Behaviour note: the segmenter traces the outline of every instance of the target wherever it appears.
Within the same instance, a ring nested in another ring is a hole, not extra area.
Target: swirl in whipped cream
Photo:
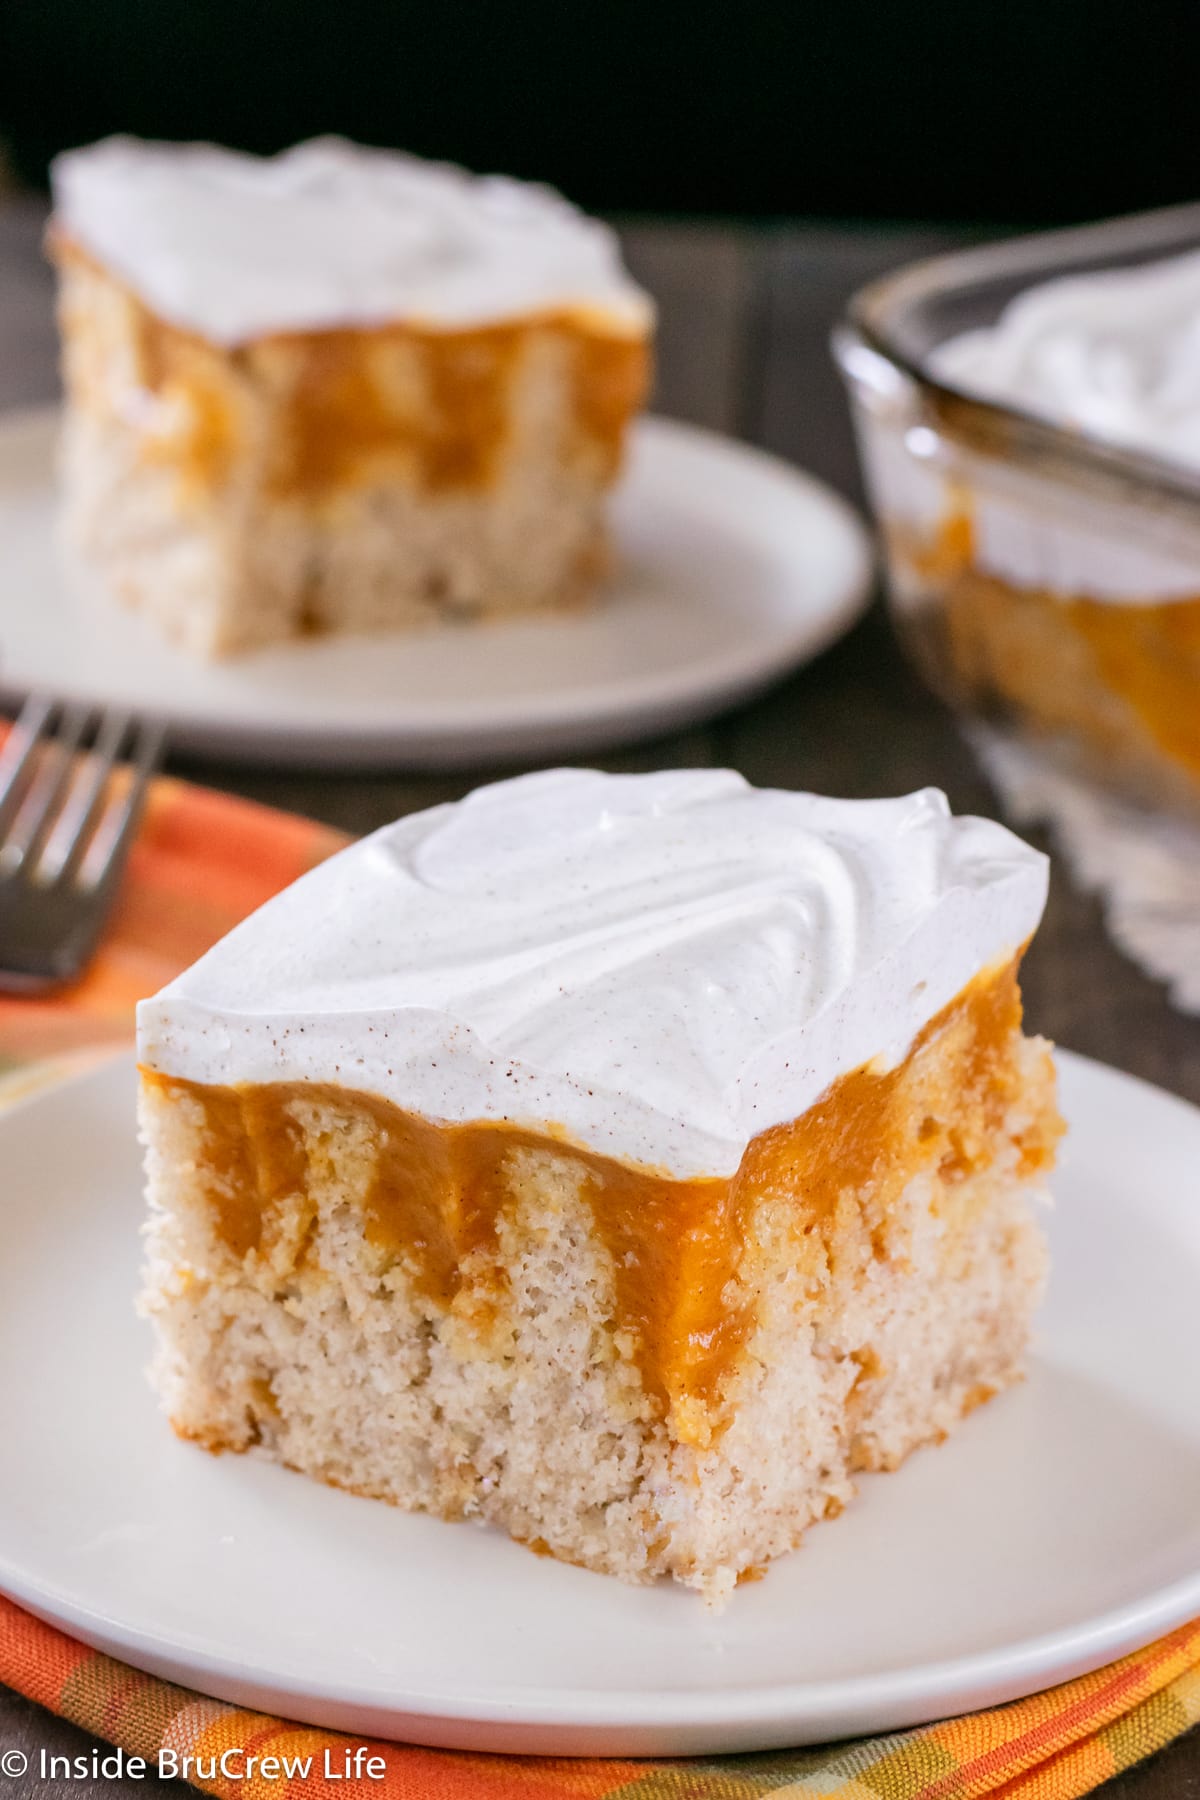
[[[205,144],[166,144],[118,136],[56,158],[52,168],[56,226],[128,285],[149,308],[170,323],[227,346],[282,332],[398,322],[446,328],[475,326],[535,313],[568,310],[596,315],[613,331],[642,332],[652,323],[652,303],[624,272],[615,235],[546,187],[499,177],[475,177],[458,168],[329,138],[313,140],[272,158],[252,157]]]
[[[1200,251],[1146,265],[1063,277],[1028,289],[1012,301],[993,325],[959,335],[940,346],[930,359],[933,372],[966,392],[1011,405],[1117,446],[1139,450],[1200,471]]]
[[[870,1061],[893,1067],[919,1031],[981,971],[1011,957],[1036,929],[1046,895],[1046,860],[995,822],[953,817],[935,789],[893,800],[841,801],[750,787],[732,771],[683,771],[631,777],[558,769],[485,787],[461,801],[406,818],[342,852],[271,901],[138,1012],[140,1060],[162,1073],[201,1082],[327,1081],[375,1093],[436,1121],[498,1120],[536,1129],[552,1125],[597,1152],[683,1177],[732,1174],[756,1133],[801,1114],[841,1075]]]

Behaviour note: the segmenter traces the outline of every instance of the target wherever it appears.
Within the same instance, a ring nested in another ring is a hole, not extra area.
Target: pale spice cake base
[[[670,1574],[716,1603],[851,1498],[856,1470],[893,1468],[917,1445],[941,1438],[967,1410],[1017,1378],[1046,1265],[1031,1205],[1060,1129],[1048,1047],[1020,1036],[1015,968],[974,985],[924,1031],[898,1070],[843,1077],[800,1121],[757,1138],[732,1182],[668,1183],[545,1139],[490,1126],[437,1128],[371,1098],[326,1087],[210,1089],[147,1073],[141,1101],[152,1207],[144,1304],[157,1329],[156,1384],[177,1432],[212,1449],[260,1450],[329,1483],[450,1518],[482,1517],[543,1552],[636,1582]],[[396,1159],[420,1146],[424,1185]]]
[[[644,399],[649,373],[649,343],[581,310],[456,331],[397,326],[279,335],[228,350],[165,323],[74,245],[60,237],[52,244],[60,273],[60,321],[68,405],[61,458],[67,535],[114,593],[192,653],[212,657],[309,633],[408,629],[441,621],[574,606],[589,598],[608,565],[605,498],[619,470],[625,429]]]

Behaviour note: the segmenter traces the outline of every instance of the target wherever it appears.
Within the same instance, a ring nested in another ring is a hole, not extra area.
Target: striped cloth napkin
[[[679,1761],[583,1761],[464,1754],[357,1740],[236,1708],[160,1681],[93,1651],[0,1597],[0,1681],[145,1763],[151,1772],[185,1773],[205,1791],[239,1800],[516,1800],[750,1800],[781,1793],[797,1800],[962,1800],[1004,1792],[1005,1800],[1071,1800],[1155,1751],[1200,1721],[1200,1620],[1104,1670],[1012,1705],[896,1735],[815,1749]],[[95,963],[80,984],[48,1000],[0,1000],[0,1103],[130,1040],[133,1002],[169,979],[246,913],[339,846],[341,837],[327,828],[164,778],[155,784],[114,917]],[[292,1759],[291,1778],[245,1772],[250,1755]]]

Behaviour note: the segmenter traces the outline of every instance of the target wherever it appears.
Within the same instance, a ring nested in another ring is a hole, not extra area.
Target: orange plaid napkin
[[[900,1734],[824,1748],[723,1758],[635,1762],[495,1757],[382,1744],[368,1746],[384,1762],[382,1778],[329,1779],[324,1772],[327,1749],[336,1773],[360,1740],[242,1710],[154,1679],[87,1648],[0,1597],[0,1681],[157,1769],[164,1752],[167,1772],[187,1769],[196,1786],[233,1800],[516,1800],[749,1800],[782,1793],[799,1800],[964,1800],[1003,1793],[1006,1800],[1072,1800],[1200,1722],[1200,1620],[1104,1670],[1012,1705]],[[0,1074],[9,1093],[130,1036],[133,1003],[168,980],[246,913],[337,847],[342,839],[328,828],[167,779],[156,783],[115,915],[94,965],[75,988],[44,1001],[0,1000]],[[290,1779],[240,1778],[236,1753],[221,1774],[221,1754],[230,1752],[295,1758],[300,1766]]]

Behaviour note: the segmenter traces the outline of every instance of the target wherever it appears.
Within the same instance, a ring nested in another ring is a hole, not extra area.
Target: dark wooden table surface
[[[933,230],[791,226],[765,231],[687,223],[635,223],[623,230],[628,260],[662,308],[656,410],[752,440],[809,468],[858,501],[862,498],[845,403],[827,352],[828,332],[847,295],[871,274],[954,240]],[[612,770],[726,764],[755,782],[853,796],[900,793],[928,783],[944,787],[955,810],[996,812],[996,801],[949,719],[906,670],[878,605],[840,645],[757,701],[704,727],[590,761]],[[1074,890],[1060,868],[1044,924],[1025,967],[1029,1023],[1063,1044],[1134,1072],[1200,1103],[1200,1025],[1170,1010],[1159,986],[1139,974],[1109,943],[1094,901]],[[0,203],[0,408],[40,403],[57,392],[50,280],[39,251],[43,213],[37,201]],[[471,776],[282,774],[208,762],[179,769],[211,784],[360,832],[473,786]],[[1200,1731],[1107,1785],[1104,1795],[1130,1800],[1200,1797]],[[87,1736],[0,1688],[0,1747],[76,1754],[92,1746]],[[0,1800],[24,1800],[42,1785],[30,1778],[0,1782]],[[101,1782],[96,1794],[146,1795],[153,1782]],[[70,1792],[89,1796],[93,1784],[79,1781]]]

